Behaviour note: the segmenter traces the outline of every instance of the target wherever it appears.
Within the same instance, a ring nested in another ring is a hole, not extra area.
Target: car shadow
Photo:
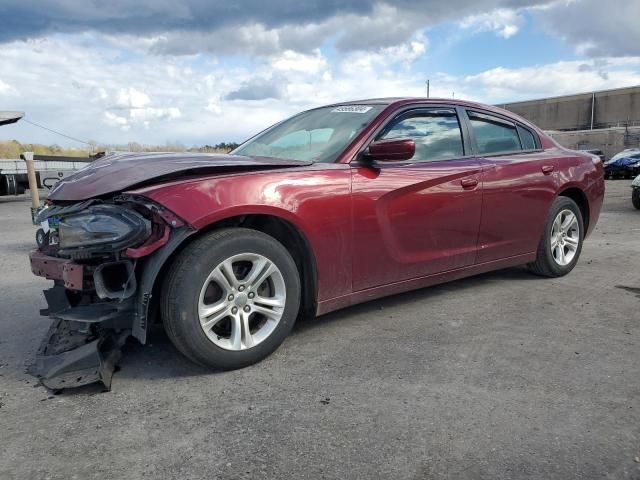
[[[392,309],[401,305],[420,303],[441,296],[475,288],[489,281],[538,281],[544,279],[531,273],[524,267],[513,267],[505,269],[498,270],[419,289],[397,294],[355,305],[318,317],[312,317],[299,319],[294,328],[292,334],[319,327],[338,320],[342,321],[355,314],[361,314],[383,309]]]
[[[336,321],[346,322],[358,314],[373,312],[380,309],[391,310],[401,305],[423,302],[444,295],[459,293],[462,291],[475,288],[489,281],[537,281],[542,279],[530,273],[524,267],[513,267],[447,283],[395,295],[353,306],[315,318],[299,318],[290,336],[294,336],[326,325]],[[170,341],[161,326],[152,328],[147,345],[142,345],[131,338],[125,345],[119,371],[115,375],[114,381],[139,378],[149,380],[167,378],[193,377],[205,375],[217,375],[225,372],[207,369],[195,364],[180,354]],[[262,362],[247,368],[261,368]]]
[[[129,338],[122,350],[121,360],[113,375],[111,389],[118,391],[120,382],[135,382],[139,380],[150,381],[171,378],[185,378],[219,374],[224,372],[206,369],[192,362],[182,355],[172,344],[161,326],[154,327],[150,330],[146,345],[142,345],[133,338]],[[79,387],[50,392],[55,395],[63,397],[68,396],[90,396],[109,392],[102,383],[95,383]]]

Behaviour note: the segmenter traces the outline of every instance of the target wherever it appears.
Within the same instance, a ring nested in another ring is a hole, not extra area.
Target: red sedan
[[[36,373],[53,389],[101,380],[108,386],[121,344],[130,335],[145,343],[150,323],[160,319],[174,345],[192,361],[212,368],[238,369],[263,359],[281,345],[299,315],[319,315],[360,302],[505,267],[526,264],[536,274],[557,278],[570,272],[578,262],[584,238],[594,229],[604,197],[603,165],[597,156],[562,148],[530,122],[500,109],[463,101],[415,99],[378,99],[325,106],[303,112],[258,134],[230,154],[119,154],[106,156],[56,185],[40,218],[47,231],[44,245],[30,255],[33,272],[56,281],[45,294],[49,306],[45,313],[55,321],[37,359]]]

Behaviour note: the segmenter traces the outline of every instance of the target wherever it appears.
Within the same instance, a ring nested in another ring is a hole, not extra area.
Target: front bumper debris
[[[111,381],[113,373],[121,356],[121,349],[130,333],[125,330],[118,333],[111,330],[106,330],[97,335],[76,322],[61,320],[54,320],[37,353],[35,363],[31,367],[31,373],[40,379],[41,383],[47,387],[56,390],[66,388],[77,387],[97,382],[101,382],[108,391],[111,387]]]
[[[137,240],[131,245],[111,245],[104,251],[95,249],[61,250],[57,242],[52,242],[30,253],[31,270],[35,275],[53,280],[54,286],[43,291],[48,306],[39,313],[51,319],[51,326],[40,347],[30,371],[46,387],[57,390],[101,382],[107,390],[111,388],[111,379],[121,355],[121,349],[129,335],[145,344],[150,322],[157,316],[157,302],[150,301],[158,287],[156,281],[168,259],[181,243],[196,231],[169,212],[153,205],[139,204],[148,209],[148,238],[141,243]],[[92,202],[64,207],[52,205],[39,215],[49,221],[61,215],[78,215],[89,207],[95,209],[112,208],[104,205],[94,206]],[[122,197],[121,201],[134,203],[132,199]]]
[[[52,320],[50,328],[42,342],[30,371],[46,387],[56,390],[75,387],[100,382],[109,391],[113,374],[121,355],[121,348],[131,334],[135,315],[135,300],[133,296],[136,290],[135,260],[119,257],[116,253],[102,252],[97,248],[63,254],[56,241],[31,252],[29,256],[31,269],[34,274],[54,281],[54,286],[44,291],[48,307],[40,312]],[[53,214],[60,211],[78,216],[83,211],[97,210],[110,212],[118,207],[107,205],[90,206],[79,205],[75,207],[51,207],[41,213],[47,223],[56,218]],[[122,208],[122,214],[137,220],[145,229],[136,234],[151,236],[151,223],[139,214]],[[127,243],[115,246],[127,247]]]
[[[76,291],[82,290],[83,282],[83,266],[75,263],[68,259],[49,256],[37,250],[32,250],[29,255],[32,273],[47,279],[63,281],[65,288]]]
[[[121,355],[121,349],[131,332],[132,319],[134,313],[133,298],[120,302],[109,302],[74,305],[70,304],[66,289],[59,278],[53,288],[43,291],[49,307],[40,312],[52,319],[52,323],[37,353],[35,362],[30,368],[30,373],[39,378],[42,384],[51,389],[59,389],[77,387],[100,381],[108,391],[111,386],[111,379]]]

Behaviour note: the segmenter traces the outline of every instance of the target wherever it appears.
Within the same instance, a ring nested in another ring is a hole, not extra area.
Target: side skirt
[[[536,252],[509,257],[500,260],[483,263],[435,274],[362,290],[346,295],[323,301],[318,303],[316,314],[318,316],[343,308],[379,298],[443,283],[491,271],[525,264],[534,261],[536,257]]]

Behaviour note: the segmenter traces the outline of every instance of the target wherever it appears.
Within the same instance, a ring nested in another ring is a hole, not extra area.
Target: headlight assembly
[[[83,211],[70,215],[61,217],[58,229],[61,250],[73,250],[77,249],[100,252],[117,251],[136,244],[148,238],[151,232],[151,225],[149,221],[133,210],[113,205],[101,205],[90,207]]]

